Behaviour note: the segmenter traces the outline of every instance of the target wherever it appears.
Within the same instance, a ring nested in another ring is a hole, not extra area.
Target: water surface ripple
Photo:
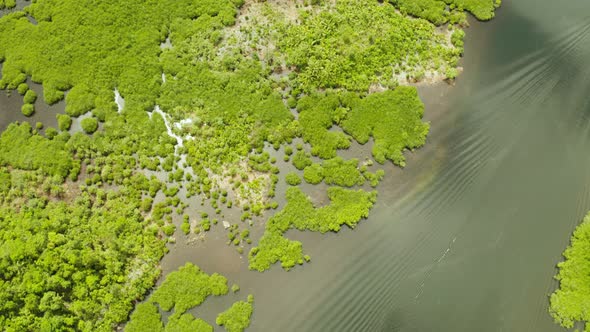
[[[432,121],[432,133],[426,147],[410,156],[407,169],[403,171],[388,169],[389,177],[380,187],[380,200],[369,219],[353,231],[324,238],[300,235],[314,262],[277,283],[268,282],[270,276],[259,275],[265,285],[259,293],[253,330],[270,331],[560,331],[547,313],[547,297],[555,288],[555,267],[575,225],[590,207],[590,135],[589,114],[590,70],[586,64],[590,58],[590,5],[579,1],[558,7],[548,1],[525,1],[505,4],[492,22],[474,25],[469,29],[464,63],[465,71],[454,87],[420,88],[426,104],[426,119]],[[538,6],[547,12],[535,12]]]

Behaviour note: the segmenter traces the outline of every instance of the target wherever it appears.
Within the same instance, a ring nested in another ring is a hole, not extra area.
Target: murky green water
[[[386,178],[379,188],[379,201],[370,218],[362,222],[356,230],[326,235],[292,232],[287,235],[304,243],[304,250],[312,256],[312,263],[285,273],[277,266],[263,274],[247,270],[247,259],[225,244],[225,235],[219,224],[204,241],[187,246],[181,238],[161,263],[166,274],[191,260],[209,273],[220,272],[241,286],[241,292],[224,299],[210,299],[193,313],[213,323],[215,314],[225,309],[236,299],[251,293],[255,295],[255,311],[250,331],[560,331],[547,313],[548,296],[555,288],[555,267],[574,227],[590,207],[590,68],[586,65],[590,59],[590,3],[586,0],[553,1],[545,0],[521,0],[517,2],[505,1],[494,20],[484,24],[476,23],[467,32],[464,72],[453,87],[446,85],[419,88],[426,105],[426,119],[433,122],[427,146],[408,156],[408,165],[405,171],[388,165]],[[0,130],[9,121],[20,120],[20,97],[0,95]],[[347,154],[363,157],[367,152],[357,148]],[[54,113],[36,121],[56,121]],[[259,233],[264,225],[256,224],[254,229]],[[225,215],[228,220],[239,216]]]
[[[33,83],[29,79],[28,83],[32,90],[36,92],[38,96],[37,100],[35,103],[35,112],[31,117],[27,117],[22,114],[21,109],[23,102],[23,96],[19,95],[16,91],[6,91],[0,90],[0,133],[12,122],[29,122],[34,129],[36,122],[44,123],[45,128],[50,127],[57,128],[57,121],[56,114],[60,113],[64,113],[65,103],[63,101],[50,106],[44,103],[43,98],[43,90],[41,86]]]

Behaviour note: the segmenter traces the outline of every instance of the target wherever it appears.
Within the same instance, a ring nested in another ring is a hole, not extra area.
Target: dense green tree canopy
[[[95,132],[98,128],[98,120],[95,118],[91,117],[89,118],[85,118],[81,120],[81,126],[85,133],[91,134]]]
[[[58,123],[58,128],[62,131],[67,131],[70,129],[72,122],[72,121],[71,117],[66,114],[58,114],[56,115]]]
[[[173,307],[176,314],[181,314],[193,307],[200,305],[209,295],[224,295],[228,293],[227,279],[221,275],[215,274],[210,276],[203,272],[195,265],[188,263],[187,264],[169,275],[164,282],[154,293],[151,298],[154,303],[158,303],[163,310],[170,311]]]
[[[125,321],[135,299],[140,298],[151,285],[160,272],[153,267],[164,253],[163,243],[155,237],[138,210],[137,192],[125,190],[96,193],[84,191],[75,194],[62,187],[60,179],[45,178],[42,174],[25,171],[13,171],[9,173],[2,169],[0,176],[0,236],[3,240],[0,244],[0,272],[3,281],[0,285],[0,329],[8,331],[55,330],[111,331],[113,324]],[[20,208],[12,202],[20,201]]]
[[[346,100],[346,104],[352,111],[342,123],[343,129],[350,134],[358,141],[364,145],[372,136],[375,142],[372,151],[375,160],[380,163],[390,160],[399,166],[405,166],[405,159],[401,151],[407,148],[412,149],[423,146],[429,129],[429,125],[421,121],[424,107],[418,96],[415,88],[400,86],[394,90],[370,95],[363,99],[354,97]]]
[[[67,112],[71,115],[79,115],[94,108],[105,108],[114,100],[113,90],[117,88],[126,99],[126,107],[146,110],[153,107],[159,91],[162,69],[158,57],[161,51],[159,45],[168,33],[168,27],[178,19],[192,19],[203,16],[218,15],[224,23],[232,23],[238,1],[168,0],[161,1],[147,0],[123,3],[111,2],[39,0],[33,3],[22,12],[11,13],[0,20],[0,30],[11,33],[0,33],[0,59],[4,59],[0,88],[15,88],[29,76],[36,82],[43,82],[45,102],[52,103],[63,98],[65,90],[72,89],[68,95]],[[26,18],[27,14],[35,18],[39,24],[34,25]]]
[[[144,302],[146,303],[141,303],[136,306],[135,309],[130,318],[130,322],[126,324],[125,329],[126,332],[164,332],[164,326],[161,320],[161,316],[159,312],[157,307],[152,304],[148,302]]]
[[[41,136],[32,133],[32,128],[27,122],[20,124],[12,124],[0,135],[0,165],[8,165],[22,169],[29,170],[34,170],[39,169],[49,175],[57,175],[64,178],[69,174],[73,167],[73,158],[65,149],[67,137],[63,136],[51,140]]]
[[[295,25],[289,24],[280,31],[279,47],[286,52],[287,64],[296,66],[300,71],[296,81],[304,91],[312,91],[318,88],[344,88],[355,91],[367,91],[371,84],[378,83],[384,86],[393,87],[399,83],[395,76],[405,71],[410,77],[419,77],[420,73],[429,70],[440,70],[444,72],[447,67],[455,67],[460,54],[460,50],[447,46],[444,35],[435,32],[434,26],[426,21],[412,19],[397,13],[393,6],[385,6],[374,0],[339,0],[333,8],[300,17],[302,24]]]

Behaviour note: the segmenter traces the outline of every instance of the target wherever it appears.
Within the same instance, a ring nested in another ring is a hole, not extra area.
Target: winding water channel
[[[446,84],[419,88],[426,107],[425,119],[431,121],[432,129],[425,147],[409,155],[406,170],[387,165],[387,176],[379,187],[379,200],[369,219],[362,222],[354,231],[344,230],[338,234],[287,233],[288,237],[302,241],[306,252],[312,256],[312,262],[286,273],[277,266],[263,274],[247,270],[247,257],[241,258],[232,247],[226,246],[225,232],[213,230],[204,242],[189,245],[179,241],[161,263],[167,274],[190,260],[210,273],[219,272],[241,286],[241,292],[226,299],[211,299],[192,313],[210,321],[230,303],[251,293],[255,295],[255,311],[250,331],[561,331],[547,313],[548,296],[555,288],[555,267],[574,227],[590,207],[590,66],[590,2],[583,0],[554,1],[546,0],[505,1],[492,22],[474,24],[467,32],[464,71],[453,87]],[[21,96],[0,94],[0,131],[11,121],[26,119],[20,114]],[[32,120],[55,126],[55,113],[37,102],[37,112]],[[351,152],[368,153],[357,148]]]

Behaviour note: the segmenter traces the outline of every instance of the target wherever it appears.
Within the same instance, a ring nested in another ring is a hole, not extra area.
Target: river
[[[555,268],[574,228],[590,207],[590,98],[590,69],[586,64],[590,56],[590,3],[586,0],[553,1],[545,0],[521,0],[517,2],[505,1],[491,22],[473,24],[467,31],[463,73],[453,85],[420,86],[419,91],[426,105],[425,119],[433,125],[426,146],[408,155],[407,169],[386,166],[387,176],[379,187],[379,200],[368,220],[362,221],[356,229],[328,235],[290,232],[286,236],[302,241],[313,262],[284,273],[277,265],[265,273],[247,271],[247,259],[225,244],[226,238],[219,225],[201,242],[188,246],[180,239],[161,263],[166,274],[188,261],[196,263],[209,273],[220,272],[241,286],[241,291],[228,299],[214,298],[192,312],[210,322],[234,300],[252,293],[255,297],[255,310],[250,331],[536,331],[561,331],[548,314],[548,295],[558,286],[554,280]],[[20,97],[0,95],[0,130],[9,121],[20,118]],[[257,223],[253,234],[260,233],[263,226]]]

